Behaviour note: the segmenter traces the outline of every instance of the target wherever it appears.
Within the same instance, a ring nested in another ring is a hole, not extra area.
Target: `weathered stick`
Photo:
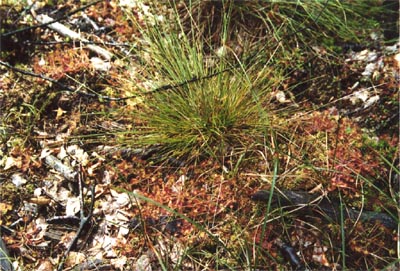
[[[68,37],[72,39],[84,42],[89,42],[88,40],[84,38],[78,33],[70,29],[62,24],[57,22],[51,23],[54,20],[50,17],[44,14],[36,15],[35,19],[42,24],[52,23],[46,26],[64,36]],[[92,51],[103,57],[104,59],[109,60],[112,58],[113,54],[106,50],[96,45],[91,44],[87,44],[87,48]]]

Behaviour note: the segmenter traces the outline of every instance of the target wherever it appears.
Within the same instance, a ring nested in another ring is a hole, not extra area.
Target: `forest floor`
[[[309,63],[326,76],[314,82],[297,71],[287,81],[288,85],[298,80],[305,80],[293,88],[271,93],[273,108],[292,120],[285,128],[292,137],[289,144],[280,147],[286,154],[273,159],[269,151],[258,147],[252,158],[239,165],[232,161],[207,158],[191,163],[173,157],[161,163],[158,159],[158,147],[143,147],[128,143],[133,140],[132,131],[143,124],[135,117],[145,97],[137,95],[138,87],[152,89],[140,75],[144,73],[140,47],[141,33],[127,18],[121,1],[99,1],[86,7],[76,1],[66,1],[56,6],[37,1],[35,9],[28,10],[17,5],[5,4],[0,7],[2,26],[0,61],[0,176],[1,189],[0,210],[1,236],[15,270],[259,270],[308,268],[317,270],[366,269],[396,268],[400,260],[398,225],[388,228],[383,220],[367,220],[341,215],[338,221],[314,211],[322,199],[340,203],[340,210],[346,213],[346,208],[386,214],[398,224],[400,179],[398,174],[399,92],[398,88],[400,56],[397,43],[374,46],[358,44],[343,52],[332,65],[321,64],[317,58]],[[315,202],[282,208],[267,203],[272,197],[254,201],[256,192],[276,186],[277,190],[309,191]],[[75,41],[40,23],[32,19],[32,10],[37,14],[45,14],[83,36],[104,51],[89,47],[87,43]],[[139,22],[144,15],[143,7],[132,6]],[[294,163],[298,157],[314,165]],[[14,31],[31,26],[38,26],[24,31]],[[318,172],[314,169],[323,167],[330,170]]]

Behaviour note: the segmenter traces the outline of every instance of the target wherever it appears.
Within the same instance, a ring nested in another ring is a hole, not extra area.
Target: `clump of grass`
[[[274,107],[271,103],[271,91],[277,89],[281,83],[284,69],[279,66],[271,67],[276,63],[273,52],[266,57],[267,65],[245,65],[236,53],[228,47],[224,47],[216,53],[208,51],[210,40],[194,33],[187,33],[180,17],[174,17],[175,21],[165,24],[152,18],[142,30],[142,34],[146,41],[144,45],[145,57],[147,68],[148,81],[153,82],[152,89],[158,91],[149,91],[139,115],[139,122],[144,124],[135,143],[143,145],[160,145],[160,151],[164,158],[171,157],[183,157],[188,160],[192,160],[202,157],[213,157],[223,161],[229,156],[234,156],[240,152],[242,155],[250,150],[252,146],[256,145],[256,141],[272,129],[272,118],[276,118],[274,114]],[[218,34],[222,44],[227,40],[229,29],[230,14],[226,13],[221,23],[222,31]],[[170,85],[168,89],[161,86]]]
[[[290,71],[288,64],[304,61],[305,53],[313,45],[324,42],[325,37],[338,37],[343,40],[349,40],[357,38],[354,28],[362,19],[349,5],[331,1],[260,2],[223,1],[219,2],[199,1],[190,1],[179,8],[172,2],[170,5],[176,17],[167,24],[160,22],[155,15],[142,32],[146,40],[145,49],[148,56],[146,60],[148,73],[152,74],[153,88],[168,84],[174,86],[168,90],[162,89],[146,100],[140,115],[140,121],[145,124],[137,143],[149,145],[160,144],[164,155],[193,159],[203,155],[220,157],[236,148],[246,149],[254,142],[252,138],[260,133],[259,127],[265,127],[264,132],[270,128],[269,119],[272,113],[268,93],[282,87],[284,71]],[[215,17],[205,16],[204,10],[211,10]],[[234,48],[236,44],[243,48],[243,55]],[[355,16],[352,20],[347,18],[348,12]],[[250,33],[258,33],[256,39],[250,37]],[[250,43],[246,45],[240,44],[240,40]],[[361,9],[360,4],[351,6]],[[186,16],[181,14],[186,11]]]
[[[260,104],[262,93],[256,93],[252,88],[252,83],[245,73],[231,68],[221,59],[216,59],[214,65],[207,63],[200,47],[201,41],[192,43],[184,37],[172,34],[164,36],[158,30],[151,35],[150,47],[154,70],[158,71],[159,80],[174,85],[180,85],[169,90],[162,90],[157,92],[145,102],[145,107],[140,116],[142,121],[146,123],[146,127],[143,131],[144,135],[139,139],[142,144],[162,144],[164,148],[164,154],[192,159],[203,155],[212,156],[219,156],[235,147],[245,148],[251,140],[259,127],[265,124],[259,114]]]

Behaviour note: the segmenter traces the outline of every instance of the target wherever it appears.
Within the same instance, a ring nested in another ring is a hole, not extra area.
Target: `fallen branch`
[[[129,48],[131,45],[127,43],[106,42],[84,41],[79,41],[78,43],[73,41],[51,41],[47,42],[35,41],[28,41],[23,41],[23,43],[27,45],[32,45],[36,46],[36,45],[40,46],[55,45],[59,44],[64,45],[64,44],[68,45],[73,44],[85,44],[100,45],[104,45],[118,47],[125,47]]]
[[[58,22],[54,22],[54,20],[50,17],[44,14],[39,15],[35,16],[35,19],[39,22],[43,24],[49,24],[46,26],[62,35],[72,39],[84,42],[89,42],[88,40],[84,38],[78,33],[70,29],[62,24]],[[87,47],[90,50],[96,53],[101,56],[107,60],[109,60],[112,58],[113,54],[99,46],[91,44],[88,44]]]
[[[318,199],[322,196],[311,195],[306,191],[294,191],[281,189],[282,194],[276,194],[272,195],[274,203],[279,203],[281,207],[298,206],[302,209],[310,209],[317,214],[321,214],[326,217],[336,222],[340,221],[341,217],[355,221],[359,220],[363,222],[375,223],[377,222],[391,230],[397,229],[398,225],[398,221],[388,214],[383,212],[367,211],[348,208],[343,214],[341,214],[340,205],[338,201],[331,201],[326,198]],[[258,202],[268,202],[270,195],[270,191],[264,190],[260,190],[251,196],[251,200]]]
[[[0,34],[1,39],[2,38],[16,34],[22,32],[27,31],[33,29],[44,27],[48,25],[56,22],[61,21],[76,13],[85,9],[100,2],[105,1],[103,0],[96,0],[96,1],[89,3],[88,4],[81,7],[70,12],[64,16],[61,17],[50,22],[44,23],[45,24],[36,25],[19,29],[12,31],[6,33]],[[33,6],[33,5],[34,4],[30,5]]]

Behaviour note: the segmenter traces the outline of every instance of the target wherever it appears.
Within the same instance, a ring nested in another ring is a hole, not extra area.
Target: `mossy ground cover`
[[[372,223],[343,218],[347,208],[386,213],[398,222],[399,176],[398,161],[398,89],[397,83],[398,55],[384,50],[394,42],[379,36],[389,23],[380,19],[386,11],[378,1],[366,7],[364,1],[339,2],[329,1],[266,2],[242,1],[101,2],[84,9],[85,14],[104,30],[82,28],[82,13],[73,13],[62,22],[84,34],[114,54],[111,61],[101,60],[82,43],[78,44],[42,27],[2,37],[1,62],[57,80],[59,84],[20,73],[1,65],[1,172],[2,236],[10,251],[11,259],[24,270],[55,269],[75,229],[62,229],[59,240],[46,234],[55,230],[45,220],[64,214],[77,195],[76,186],[49,169],[44,157],[50,153],[84,175],[86,184],[96,182],[96,201],[91,224],[72,252],[67,267],[98,259],[97,265],[110,270],[262,270],[299,268],[320,269],[394,269],[399,262],[398,229],[384,227],[381,222]],[[269,198],[262,203],[251,200],[256,191],[265,190],[279,194],[282,189],[306,191],[339,204],[341,213],[338,220],[318,211],[318,200],[310,206],[279,206]],[[1,6],[1,24],[3,34],[35,23],[29,15],[18,16],[24,12],[24,5],[8,2]],[[35,12],[64,15],[82,6],[66,1],[56,4],[40,3]],[[366,64],[377,65],[369,76],[363,76]],[[75,86],[66,91],[62,86]]]

